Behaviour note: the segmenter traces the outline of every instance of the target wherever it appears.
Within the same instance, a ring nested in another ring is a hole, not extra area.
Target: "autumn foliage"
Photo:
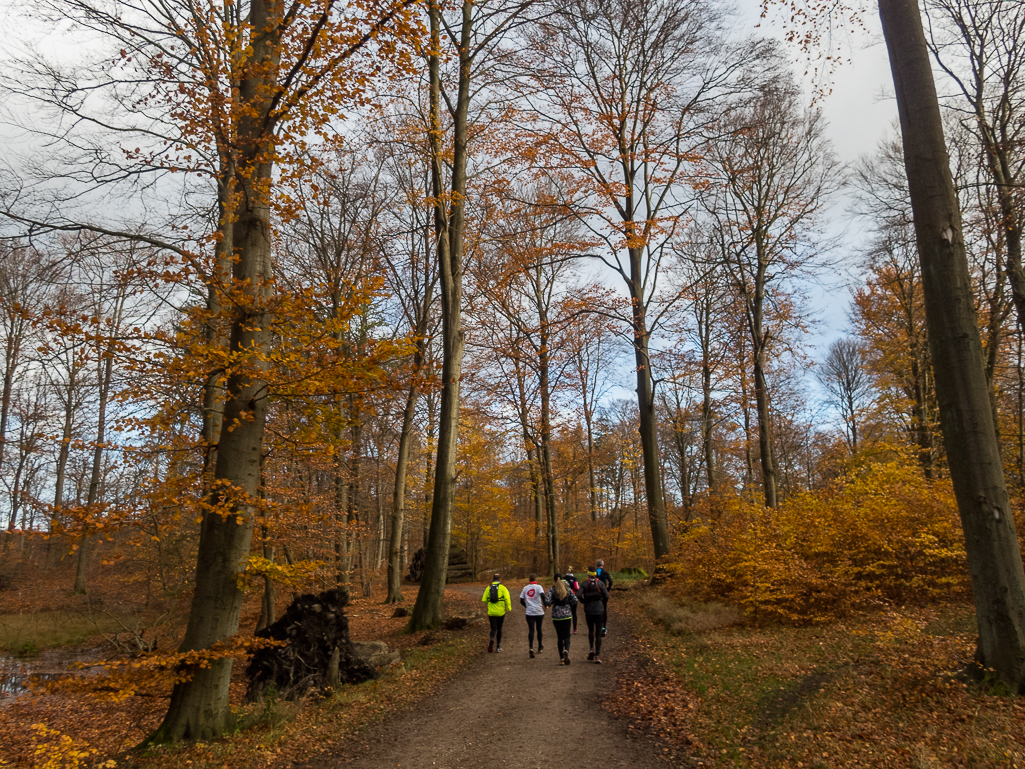
[[[887,463],[870,465],[823,492],[802,492],[774,510],[738,497],[715,500],[721,507],[682,536],[674,562],[667,567],[678,590],[698,600],[736,603],[753,619],[801,624],[823,622],[871,605],[924,601],[963,595],[969,587],[962,536],[949,480],[926,481],[919,468],[904,458]]]

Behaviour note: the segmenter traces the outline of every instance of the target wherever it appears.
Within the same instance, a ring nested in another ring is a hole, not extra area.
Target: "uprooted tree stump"
[[[343,610],[348,602],[348,593],[340,589],[332,589],[319,594],[304,594],[289,605],[282,617],[266,628],[256,633],[257,637],[285,641],[285,645],[256,649],[245,672],[249,681],[246,697],[250,701],[256,701],[262,698],[267,687],[273,684],[278,696],[288,699],[295,699],[307,693],[322,693],[335,688],[342,683],[358,683],[377,676],[374,667],[360,657],[349,636],[348,622]]]
[[[407,580],[413,583],[420,583],[426,563],[426,550],[421,547],[414,554],[410,561]]]

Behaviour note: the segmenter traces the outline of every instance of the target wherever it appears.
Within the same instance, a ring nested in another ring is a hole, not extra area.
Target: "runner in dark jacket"
[[[563,578],[566,583],[568,588],[572,591],[579,597],[579,592],[580,586],[575,577],[572,566],[570,566]],[[572,632],[576,635],[577,629],[577,605],[573,605],[571,610],[572,618]]]
[[[597,560],[595,572],[598,579],[607,587],[607,592],[612,590],[613,580],[611,574],[604,569],[604,560]],[[606,595],[605,604],[605,610],[603,616],[601,634],[604,637],[607,633],[607,604],[608,598]]]
[[[609,595],[605,584],[598,579],[595,571],[588,572],[588,578],[580,589],[579,596],[584,605],[584,613],[588,628],[588,635],[590,648],[588,659],[600,664],[601,662],[600,656],[602,643],[602,635],[601,631]]]

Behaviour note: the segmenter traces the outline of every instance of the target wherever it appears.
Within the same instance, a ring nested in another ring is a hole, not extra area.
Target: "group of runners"
[[[552,585],[547,591],[538,582],[535,574],[529,575],[529,582],[520,592],[519,601],[525,609],[528,629],[528,650],[530,658],[535,658],[534,639],[536,634],[538,655],[543,651],[543,623],[546,608],[551,608],[551,619],[556,631],[559,664],[568,666],[571,635],[577,632],[578,605],[582,603],[588,631],[589,649],[587,659],[600,665],[602,640],[607,634],[607,606],[613,581],[602,560],[598,560],[582,583],[576,579],[571,566],[565,574],[555,573]],[[490,628],[488,652],[502,652],[502,629],[505,617],[512,609],[511,597],[499,574],[495,572],[491,583],[485,590],[481,600],[487,605]]]

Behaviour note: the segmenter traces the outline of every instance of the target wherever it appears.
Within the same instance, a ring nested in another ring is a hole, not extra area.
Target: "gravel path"
[[[647,741],[630,736],[623,722],[609,715],[597,704],[612,686],[625,643],[622,634],[616,634],[615,616],[610,617],[610,628],[602,649],[603,665],[587,662],[587,628],[579,609],[579,632],[571,637],[570,666],[558,665],[555,633],[549,616],[544,623],[545,652],[530,660],[527,649],[526,620],[517,599],[520,586],[509,586],[515,605],[503,628],[503,652],[483,655],[467,662],[469,667],[450,681],[420,709],[398,715],[344,746],[344,755],[322,756],[315,765],[324,767],[468,769],[569,769],[614,768],[644,769],[660,766],[660,752]],[[482,650],[487,644],[487,625],[476,624],[469,632],[480,634]],[[479,595],[484,588],[472,588]]]

